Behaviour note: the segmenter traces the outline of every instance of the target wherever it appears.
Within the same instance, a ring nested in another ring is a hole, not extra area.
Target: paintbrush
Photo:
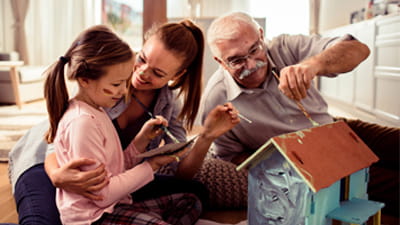
[[[238,117],[244,120],[249,123],[252,123],[252,121],[243,115],[239,113],[237,113]],[[226,102],[224,105],[225,106],[227,106]],[[230,109],[229,111],[231,111]]]
[[[310,115],[306,110],[305,108],[300,101],[295,99],[296,100],[294,100],[299,109],[300,109],[305,116],[311,123],[314,126],[319,126],[319,123],[313,120]],[[280,79],[279,77],[273,69],[272,72],[274,76],[278,81],[278,83]]]
[[[252,123],[252,121],[246,117],[239,113],[238,112],[238,117],[239,117],[249,123]]]
[[[153,113],[149,111],[147,107],[134,95],[132,93],[132,96],[135,100],[142,108],[151,118],[156,119],[156,118],[153,114]],[[159,125],[161,129],[165,132],[166,135],[172,139],[174,143],[179,143],[180,141],[174,136],[172,134],[168,129],[167,127],[161,124],[162,125]]]

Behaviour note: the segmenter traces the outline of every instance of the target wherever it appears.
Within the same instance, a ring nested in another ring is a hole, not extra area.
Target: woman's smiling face
[[[153,35],[145,43],[141,51],[137,53],[136,62],[134,69],[134,73],[132,79],[132,84],[135,89],[140,90],[152,90],[161,88],[166,85],[169,81],[173,79],[177,76],[183,61],[180,56],[178,57],[170,51],[166,49],[164,45],[157,36]]]

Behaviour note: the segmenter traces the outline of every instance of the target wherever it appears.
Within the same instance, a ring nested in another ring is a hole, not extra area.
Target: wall
[[[319,27],[319,31],[322,32],[326,31],[326,30],[345,25],[350,24],[350,14],[354,11],[360,10],[367,5],[368,0],[321,0],[320,6]]]
[[[390,126],[400,126],[400,101],[397,99],[400,94],[400,14],[394,14],[360,22],[353,24],[332,29],[322,34],[325,36],[337,36],[349,33],[370,47],[371,53],[368,58],[352,71],[341,75],[334,79],[321,77],[320,81],[320,88],[321,92],[330,105],[349,113],[353,117],[359,118],[363,120]]]

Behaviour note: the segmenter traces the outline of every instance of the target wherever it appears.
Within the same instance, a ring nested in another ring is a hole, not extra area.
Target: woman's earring
[[[138,73],[140,74],[138,75],[143,75],[144,73],[144,71],[142,71]]]

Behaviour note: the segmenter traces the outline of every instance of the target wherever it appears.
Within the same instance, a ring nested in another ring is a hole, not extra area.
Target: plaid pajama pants
[[[202,206],[200,200],[194,194],[186,193],[178,193],[164,196],[139,202],[134,202],[131,204],[118,204],[114,207],[114,211],[111,213],[104,213],[100,219],[93,223],[93,225],[105,225],[109,224],[116,225],[126,225],[130,224],[141,225],[165,225],[169,224],[178,225],[190,225],[195,223],[198,219],[202,210]]]

